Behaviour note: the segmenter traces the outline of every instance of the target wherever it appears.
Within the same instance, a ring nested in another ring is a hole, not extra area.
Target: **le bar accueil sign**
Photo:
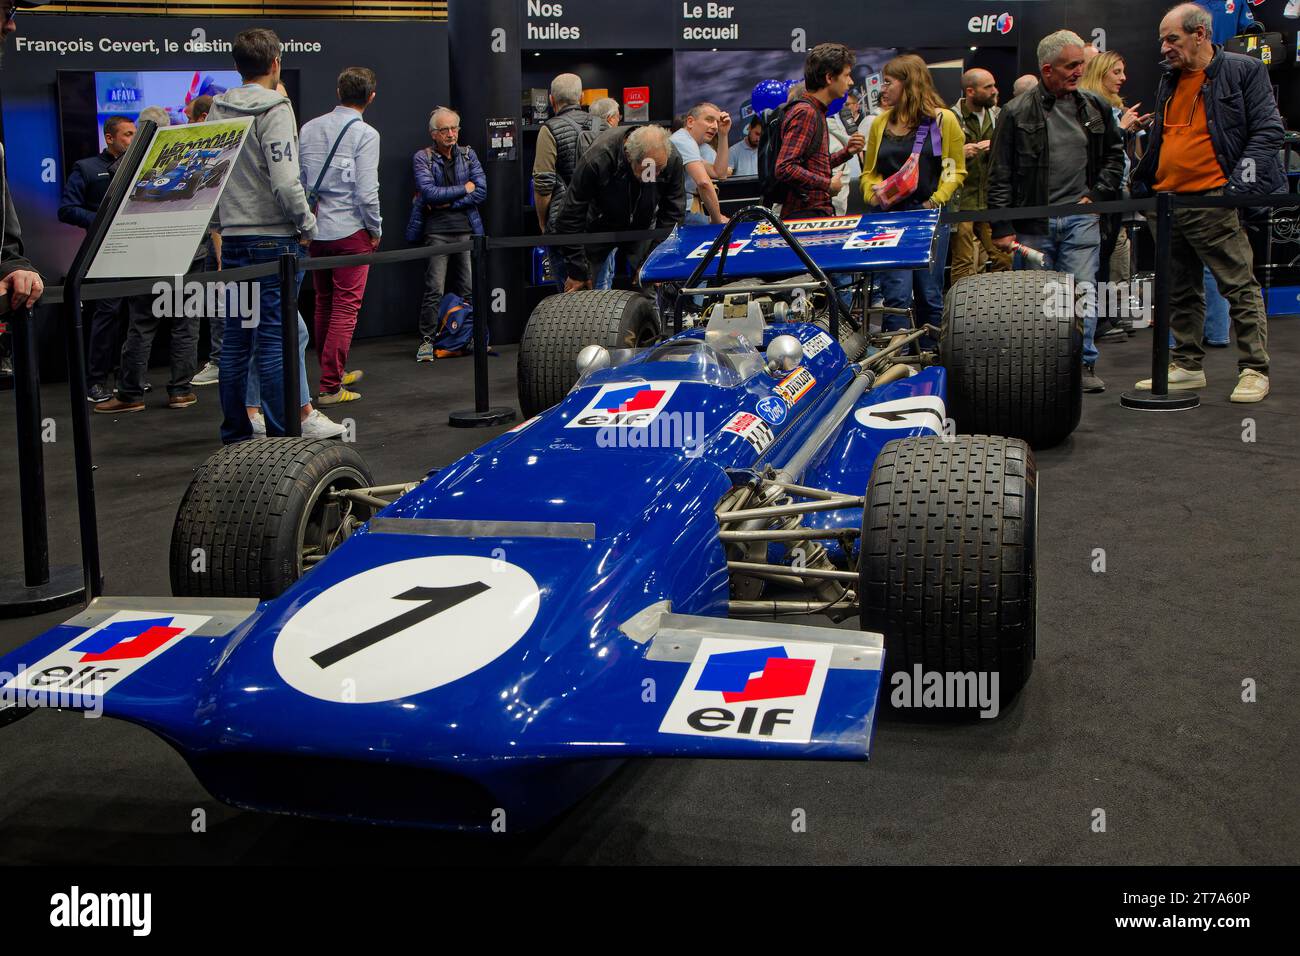
[[[831,38],[855,47],[905,45],[916,42],[916,24],[924,21],[927,46],[1014,45],[1021,3],[978,0],[906,0],[907,14],[901,16],[897,0],[862,0],[853,6],[841,0],[801,0],[797,3],[783,3],[772,0],[734,0],[728,4],[701,0],[667,0],[669,16],[665,17],[664,0],[621,0],[613,17],[609,0],[520,0],[522,48],[527,49],[785,49],[801,51]]]

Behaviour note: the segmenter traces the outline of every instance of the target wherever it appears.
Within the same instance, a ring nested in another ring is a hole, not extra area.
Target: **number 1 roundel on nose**
[[[526,634],[538,612],[540,589],[530,574],[514,564],[486,557],[457,555],[416,558],[377,567],[332,585],[296,612],[284,625],[273,648],[273,663],[282,680],[306,695],[337,703],[374,703],[417,695],[472,674],[501,656]]]

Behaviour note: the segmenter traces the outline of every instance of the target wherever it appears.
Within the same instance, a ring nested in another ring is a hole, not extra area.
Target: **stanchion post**
[[[38,355],[31,309],[23,309],[13,315],[12,329],[18,465],[24,572],[23,583],[0,581],[0,618],[40,613],[80,603],[86,594],[81,567],[59,567],[51,574],[49,554]],[[79,404],[84,410],[84,389]]]
[[[475,389],[475,411],[479,413],[487,412],[489,407],[486,322],[489,309],[488,262],[486,236],[477,235],[472,238],[472,292],[476,314],[472,330]]]
[[[474,235],[472,239],[471,259],[473,304],[474,309],[473,348],[475,409],[452,411],[449,416],[449,424],[454,427],[487,427],[507,423],[515,419],[515,410],[506,407],[490,408],[488,378],[488,350],[486,325],[489,313],[490,289],[488,278],[488,241],[485,235]]]
[[[300,407],[304,397],[297,394],[300,375],[299,361],[297,276],[298,258],[294,252],[284,252],[279,259],[279,275],[281,306],[282,347],[284,382],[284,425],[286,437],[301,437]]]
[[[97,510],[93,481],[94,464],[90,435],[90,417],[86,395],[86,367],[82,344],[84,340],[79,278],[74,278],[65,288],[65,307],[68,311],[68,326],[66,339],[74,445],[74,463],[78,496],[83,568],[86,600],[91,600],[102,593],[102,576],[98,543]]]
[[[17,314],[13,329],[16,421],[17,427],[17,443],[25,583],[28,588],[38,587],[49,582],[48,543],[43,451],[41,439],[41,417],[37,352],[30,309]]]
[[[1194,392],[1181,390],[1175,395],[1169,395],[1168,379],[1170,320],[1170,293],[1173,216],[1173,193],[1163,192],[1156,196],[1155,271],[1154,280],[1154,310],[1151,390],[1134,390],[1121,393],[1122,406],[1142,410],[1170,411],[1191,409],[1199,406],[1199,396]]]

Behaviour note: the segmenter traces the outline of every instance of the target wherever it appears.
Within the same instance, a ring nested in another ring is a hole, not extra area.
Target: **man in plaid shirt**
[[[842,188],[841,174],[830,172],[864,149],[865,140],[861,133],[852,134],[844,148],[832,154],[826,148],[828,105],[845,96],[853,85],[852,70],[855,64],[855,54],[841,43],[818,44],[809,54],[805,64],[805,93],[787,110],[782,129],[782,142],[775,169],[775,178],[786,186],[781,213],[783,220],[799,216],[830,216],[834,214],[831,197]]]

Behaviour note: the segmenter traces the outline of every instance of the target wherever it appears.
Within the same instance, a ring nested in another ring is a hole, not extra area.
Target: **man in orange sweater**
[[[1160,26],[1161,47],[1168,67],[1158,90],[1150,147],[1133,175],[1134,196],[1168,191],[1185,197],[1284,193],[1285,175],[1277,155],[1283,141],[1283,127],[1264,64],[1212,45],[1212,17],[1198,4],[1184,3],[1169,10]],[[1209,269],[1228,304],[1237,340],[1239,376],[1230,401],[1242,403],[1259,402],[1269,392],[1266,315],[1260,285],[1253,273],[1253,252],[1236,208],[1175,208],[1172,230],[1170,322],[1175,341],[1169,371],[1169,389],[1205,388],[1203,333],[1205,312],[1201,265]],[[1136,383],[1138,388],[1152,388],[1150,379]]]

